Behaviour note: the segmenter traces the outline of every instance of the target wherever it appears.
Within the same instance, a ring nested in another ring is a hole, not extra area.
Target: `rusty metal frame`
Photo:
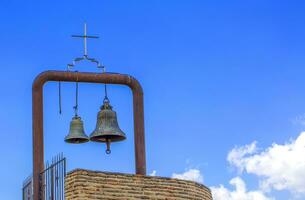
[[[131,76],[117,73],[94,73],[80,72],[58,71],[45,71],[37,76],[34,81],[32,87],[32,102],[33,144],[33,188],[34,200],[39,200],[39,193],[41,189],[39,182],[39,175],[44,169],[44,148],[43,125],[43,86],[46,82],[51,81],[76,82],[97,83],[118,84],[127,86],[132,90],[133,96],[134,133],[135,157],[135,168],[136,174],[142,175],[146,175],[146,164],[145,145],[144,122],[144,115],[143,92],[141,85],[136,79]]]

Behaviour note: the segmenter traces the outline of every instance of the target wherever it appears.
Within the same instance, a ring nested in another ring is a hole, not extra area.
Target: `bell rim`
[[[110,142],[117,142],[122,141],[127,139],[125,135],[108,135]],[[106,143],[107,139],[106,137],[96,136],[91,136],[90,135],[89,140],[93,142],[97,142]]]
[[[85,143],[90,141],[90,139],[85,137],[81,138],[67,138],[66,136],[65,141],[66,143],[73,144],[80,144]],[[78,142],[75,142],[76,141]]]

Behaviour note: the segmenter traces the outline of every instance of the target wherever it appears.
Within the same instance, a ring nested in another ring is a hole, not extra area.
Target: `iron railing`
[[[22,194],[22,199],[25,200],[33,200],[33,179],[32,175],[30,176],[26,179],[25,180],[23,183]]]
[[[65,198],[64,188],[66,172],[66,159],[62,154],[57,156],[52,159],[52,163],[50,164],[47,162],[45,166],[45,170],[40,173],[40,189],[41,187],[40,195],[40,199],[43,200],[64,200]]]

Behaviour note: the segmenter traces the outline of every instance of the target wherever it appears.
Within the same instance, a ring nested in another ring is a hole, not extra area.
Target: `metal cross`
[[[87,49],[87,38],[94,38],[96,39],[100,37],[96,36],[91,36],[87,35],[87,26],[85,22],[84,25],[84,35],[72,35],[72,37],[83,38],[84,38],[84,56],[86,57],[88,56]]]
[[[102,68],[104,72],[105,68],[103,65],[101,65],[99,61],[94,58],[92,58],[88,56],[87,47],[87,38],[92,38],[96,39],[100,37],[96,36],[93,36],[87,35],[87,26],[85,22],[84,24],[84,35],[72,35],[72,37],[83,38],[84,38],[84,55],[82,57],[78,57],[74,59],[72,63],[67,65],[69,71],[71,69],[75,66],[75,64],[83,60],[87,60],[96,64],[98,68]]]

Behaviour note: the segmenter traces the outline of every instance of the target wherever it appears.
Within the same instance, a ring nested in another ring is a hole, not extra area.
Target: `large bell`
[[[107,144],[107,148],[106,152],[110,154],[110,143],[113,142],[121,141],[126,139],[125,133],[120,129],[118,123],[117,119],[116,112],[112,110],[112,106],[111,106],[107,97],[104,100],[102,107],[101,105],[101,109],[98,113],[97,118],[96,128],[95,129],[90,136],[90,140],[96,142],[103,142]]]
[[[88,136],[85,134],[84,129],[83,122],[79,116],[75,115],[70,123],[70,129],[69,133],[65,138],[65,142],[69,143],[78,144],[88,142],[89,140]]]

